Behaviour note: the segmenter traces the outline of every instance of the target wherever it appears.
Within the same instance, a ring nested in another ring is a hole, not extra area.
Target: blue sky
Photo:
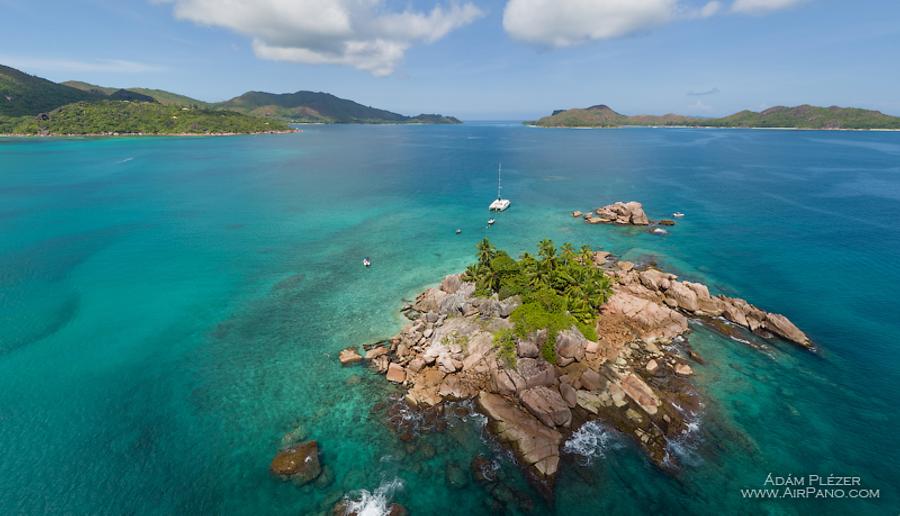
[[[288,92],[302,89],[325,91],[366,104],[408,114],[438,112],[470,119],[527,119],[558,109],[604,103],[625,114],[672,112],[711,116],[781,104],[853,105],[900,115],[900,6],[896,0],[718,0],[465,0],[434,2],[379,0],[130,0],[41,1],[0,0],[0,62],[57,81],[72,79],[113,86],[143,86],[167,89],[205,100],[223,100],[250,90]]]

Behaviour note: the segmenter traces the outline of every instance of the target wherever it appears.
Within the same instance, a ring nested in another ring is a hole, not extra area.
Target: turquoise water
[[[900,304],[896,291],[900,281],[900,133],[715,130],[542,130],[500,123],[456,126],[309,126],[301,134],[220,138],[0,139],[0,506],[0,513],[303,514],[320,512],[349,491],[379,489],[417,515],[451,507],[458,513],[652,513],[896,514],[900,505],[897,402],[900,397]],[[775,342],[762,351],[696,327],[690,340],[708,364],[695,367],[697,384],[709,395],[696,432],[672,446],[687,465],[677,478],[656,471],[627,440],[599,427],[582,432],[595,444],[566,455],[556,501],[547,506],[528,487],[503,451],[483,435],[478,417],[453,415],[448,430],[424,434],[413,444],[404,443],[386,426],[383,402],[398,391],[364,369],[337,366],[337,350],[391,335],[400,328],[400,301],[468,263],[482,235],[517,253],[546,237],[608,249],[631,259],[654,259],[665,267],[789,316],[820,345],[818,356]],[[768,475],[855,475],[881,496],[870,500],[742,500],[740,488],[762,488]],[[272,479],[266,469],[284,434],[298,427],[318,441],[334,482],[301,488]],[[687,215],[665,238],[632,229],[581,224],[567,212],[631,198],[643,202],[652,218],[683,210]],[[469,462],[480,453],[497,462],[505,488],[489,491],[468,477]],[[504,192],[514,203],[491,230],[484,228],[498,160],[504,167]],[[373,258],[372,270],[359,266],[363,255]]]

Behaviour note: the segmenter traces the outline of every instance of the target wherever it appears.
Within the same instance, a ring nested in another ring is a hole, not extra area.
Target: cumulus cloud
[[[714,0],[705,4],[699,11],[699,16],[703,18],[707,18],[712,16],[716,14],[720,11],[721,7],[721,2]]]
[[[503,26],[512,37],[523,41],[556,47],[570,46],[590,40],[615,38],[627,35],[667,23],[676,16],[677,0],[509,0],[504,11]]]
[[[395,12],[389,11],[385,0],[162,0],[173,5],[176,18],[210,26],[224,27],[251,38],[254,51],[261,58],[316,64],[336,64],[353,66],[379,76],[390,75],[412,45],[437,41],[452,31],[470,23],[484,14],[475,4],[452,1],[446,6],[437,5],[429,11],[406,10]]]
[[[799,4],[805,0],[735,0],[732,6],[732,11],[745,14],[762,14],[792,7]]]
[[[711,0],[703,3],[686,0],[508,0],[503,14],[503,27],[515,39],[549,47],[566,47],[594,40],[611,39],[642,32],[674,21],[712,17],[726,10],[721,0]],[[758,14],[786,8],[800,3],[806,0],[734,0],[729,11],[744,14]]]

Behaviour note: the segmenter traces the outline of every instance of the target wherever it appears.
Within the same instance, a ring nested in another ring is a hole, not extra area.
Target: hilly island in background
[[[444,124],[462,123],[454,117],[437,114],[404,115],[364,105],[323,92],[302,91],[280,94],[252,91],[223,102],[211,103],[159,89],[105,87],[79,81],[53,82],[0,64],[0,134],[45,135],[112,134],[211,134],[277,132],[290,130],[290,123]]]
[[[0,134],[29,135],[146,134],[150,135],[263,133],[291,131],[291,123],[359,124],[462,124],[456,117],[437,114],[405,115],[365,105],[324,92],[302,91],[281,94],[251,91],[223,102],[207,102],[164,90],[137,87],[127,88],[104,87],[80,81],[53,82],[0,64]],[[803,105],[792,107],[777,106],[758,112],[745,110],[725,117],[709,118],[673,114],[659,115],[624,115],[603,104],[588,107],[553,111],[551,115],[525,123],[536,127],[607,128],[635,126],[674,127],[819,129],[846,130],[900,130],[900,118],[867,109]]]

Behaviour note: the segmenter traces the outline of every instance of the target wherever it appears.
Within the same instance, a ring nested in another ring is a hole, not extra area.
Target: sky
[[[472,120],[519,120],[540,117],[556,109],[605,104],[624,114],[682,114],[718,117],[744,109],[760,110],[775,105],[813,104],[864,107],[900,116],[900,2],[893,0],[163,0],[0,0],[0,63],[55,81],[80,80],[105,86],[161,88],[208,101],[225,100],[250,90],[280,93],[301,90],[324,91],[365,104],[410,115],[435,112]]]

